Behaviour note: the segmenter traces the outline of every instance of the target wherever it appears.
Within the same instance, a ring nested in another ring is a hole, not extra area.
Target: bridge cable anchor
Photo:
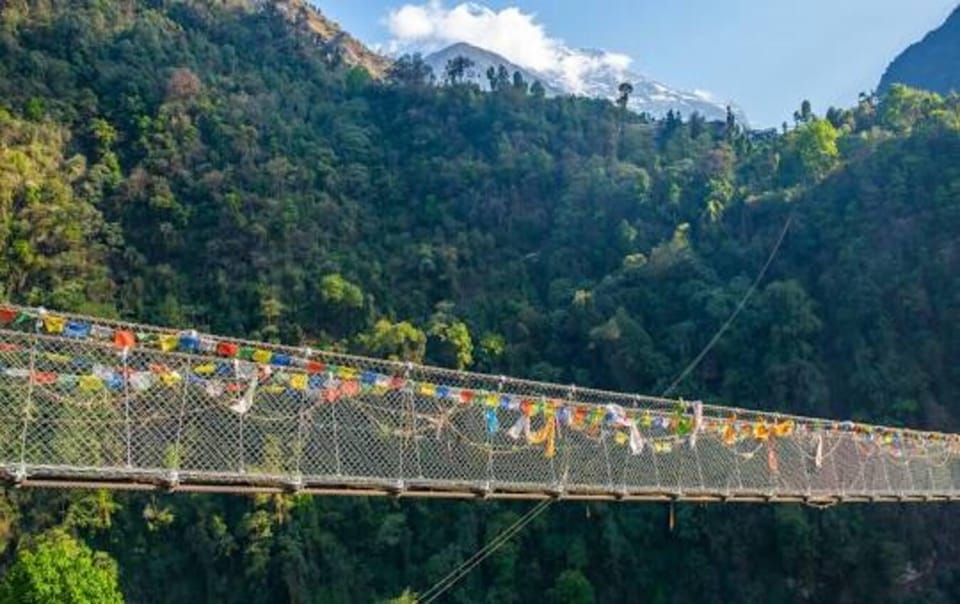
[[[170,470],[166,475],[164,479],[164,489],[168,492],[174,492],[179,487],[180,483],[180,478],[178,470]]]
[[[301,493],[304,488],[304,481],[302,475],[296,475],[286,482],[286,489],[290,495],[291,494],[296,495]]]
[[[11,477],[13,483],[15,487],[20,488],[28,477],[28,473],[24,464],[19,464],[16,470]]]

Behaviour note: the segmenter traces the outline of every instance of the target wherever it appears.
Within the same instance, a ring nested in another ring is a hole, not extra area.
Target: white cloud
[[[389,17],[389,27],[392,34],[402,40],[419,40],[431,38],[435,30],[433,21],[427,9],[421,6],[405,5],[400,9],[391,13]]]
[[[414,50],[431,51],[458,42],[465,42],[497,53],[519,66],[536,71],[554,74],[566,80],[572,90],[582,90],[585,86],[583,79],[584,74],[599,68],[626,70],[632,61],[628,55],[616,53],[587,53],[571,50],[559,39],[550,36],[534,14],[526,13],[513,6],[497,11],[475,3],[461,3],[449,9],[441,0],[430,0],[420,4],[406,4],[388,13],[385,23],[393,38],[386,46],[387,50],[396,53]]]
[[[627,70],[632,62],[632,58],[625,54],[608,52],[603,57],[604,62],[611,67],[623,70]]]

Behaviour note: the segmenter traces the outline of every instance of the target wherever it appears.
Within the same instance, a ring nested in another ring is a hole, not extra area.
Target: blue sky
[[[738,102],[755,126],[774,126],[789,118],[805,97],[811,100],[815,111],[822,114],[829,105],[848,106],[854,103],[859,92],[874,88],[887,64],[898,52],[940,24],[957,4],[957,0],[709,0],[596,0],[589,2],[562,0],[524,0],[479,2],[491,10],[483,24],[455,20],[457,0],[313,0],[314,4],[364,42],[385,48],[437,44],[464,28],[474,36],[489,36],[534,63],[544,58],[539,51],[560,43],[573,48],[600,48],[632,57],[631,69],[681,89],[709,91],[715,99]]]

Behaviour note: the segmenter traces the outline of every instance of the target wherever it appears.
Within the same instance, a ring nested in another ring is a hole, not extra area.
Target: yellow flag
[[[356,369],[348,367],[340,367],[337,373],[338,377],[343,380],[352,380],[356,379],[358,375],[358,371]]]
[[[753,437],[758,440],[765,441],[769,439],[771,431],[766,424],[762,422],[757,422],[753,427]]]
[[[95,392],[101,390],[103,387],[103,383],[102,379],[94,375],[84,375],[79,377],[78,385],[81,391],[88,392]]]
[[[624,445],[628,442],[629,438],[628,433],[618,431],[615,435],[615,440],[616,444],[620,445]]]
[[[308,381],[308,376],[305,374],[294,374],[290,376],[290,387],[296,390],[302,391],[307,389]]]
[[[774,425],[773,431],[776,437],[783,437],[788,436],[793,433],[794,429],[794,422],[791,420],[786,420],[788,421],[781,422]]]
[[[531,433],[526,437],[529,444],[545,444],[545,448],[544,453],[545,457],[549,459],[554,457],[556,452],[555,435],[556,437],[556,423],[553,419],[549,419],[539,431]]]
[[[47,332],[51,334],[59,334],[63,332],[66,324],[66,319],[62,317],[50,315],[46,315],[43,319],[44,326]]]
[[[194,367],[194,372],[200,375],[210,375],[216,371],[216,365],[209,363]]]
[[[424,383],[420,385],[419,391],[420,395],[432,397],[436,395],[436,386],[432,384]]]
[[[252,360],[258,363],[265,364],[269,363],[272,357],[272,353],[268,350],[258,349],[253,352],[252,356]]]
[[[178,344],[178,337],[175,335],[163,334],[158,337],[158,343],[161,350],[165,352],[169,352],[175,350]]]
[[[169,386],[173,386],[177,384],[182,380],[180,376],[177,372],[168,371],[160,374],[160,379],[165,385]]]

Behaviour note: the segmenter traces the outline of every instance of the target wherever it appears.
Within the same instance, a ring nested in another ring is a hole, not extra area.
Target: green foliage
[[[19,547],[15,561],[0,582],[0,602],[7,604],[98,604],[123,603],[123,597],[119,589],[116,563],[107,555],[102,552],[95,552],[62,530],[53,530],[38,537],[30,543]]]
[[[388,604],[417,604],[418,600],[415,594],[410,590],[406,589],[402,594],[395,598],[388,600]]]
[[[427,354],[431,361],[442,366],[448,366],[457,369],[464,369],[473,364],[473,355],[474,347],[471,335],[466,324],[459,320],[455,319],[449,314],[449,310],[440,305],[440,309],[432,317],[428,331]]]
[[[593,587],[587,578],[578,570],[564,570],[557,578],[553,588],[548,593],[548,601],[566,604],[592,604],[596,601]]]
[[[960,187],[960,100],[899,88],[819,118],[803,103],[793,129],[775,137],[750,132],[735,122],[640,117],[607,101],[546,97],[545,89],[494,70],[492,95],[462,84],[436,87],[421,57],[403,57],[380,83],[304,30],[299,3],[119,1],[41,2],[19,0],[0,7],[0,243],[0,282],[8,299],[226,333],[583,385],[648,393],[662,392],[726,321],[746,292],[790,214],[791,228],[765,280],[716,347],[677,389],[686,398],[954,430],[960,410],[960,287],[956,243]],[[564,504],[501,549],[450,592],[451,601],[956,601],[959,597],[954,516],[934,506],[908,511],[880,506],[815,512],[799,508],[679,508],[677,531],[668,533],[657,507]],[[524,511],[513,504],[186,496],[22,494],[18,490],[0,503],[0,548],[63,523],[118,559],[123,590],[132,601],[312,602],[381,601],[431,585]],[[273,468],[293,452],[290,443],[272,439],[247,459],[252,467]],[[37,446],[53,446],[64,459],[89,457],[89,445],[58,431]],[[162,463],[176,469],[184,453],[170,447]],[[97,408],[98,420],[115,424],[118,410]],[[122,443],[106,438],[98,449],[113,454]],[[68,425],[72,411],[63,407],[55,419]]]
[[[837,163],[839,156],[837,143],[840,135],[836,128],[826,119],[811,117],[787,135],[781,167],[781,171],[785,184],[805,183],[816,182],[824,177]]]
[[[357,339],[362,352],[392,360],[399,360],[419,363],[423,361],[426,350],[427,337],[425,333],[406,321],[393,323],[386,319],[379,319],[369,333],[359,335]]]

